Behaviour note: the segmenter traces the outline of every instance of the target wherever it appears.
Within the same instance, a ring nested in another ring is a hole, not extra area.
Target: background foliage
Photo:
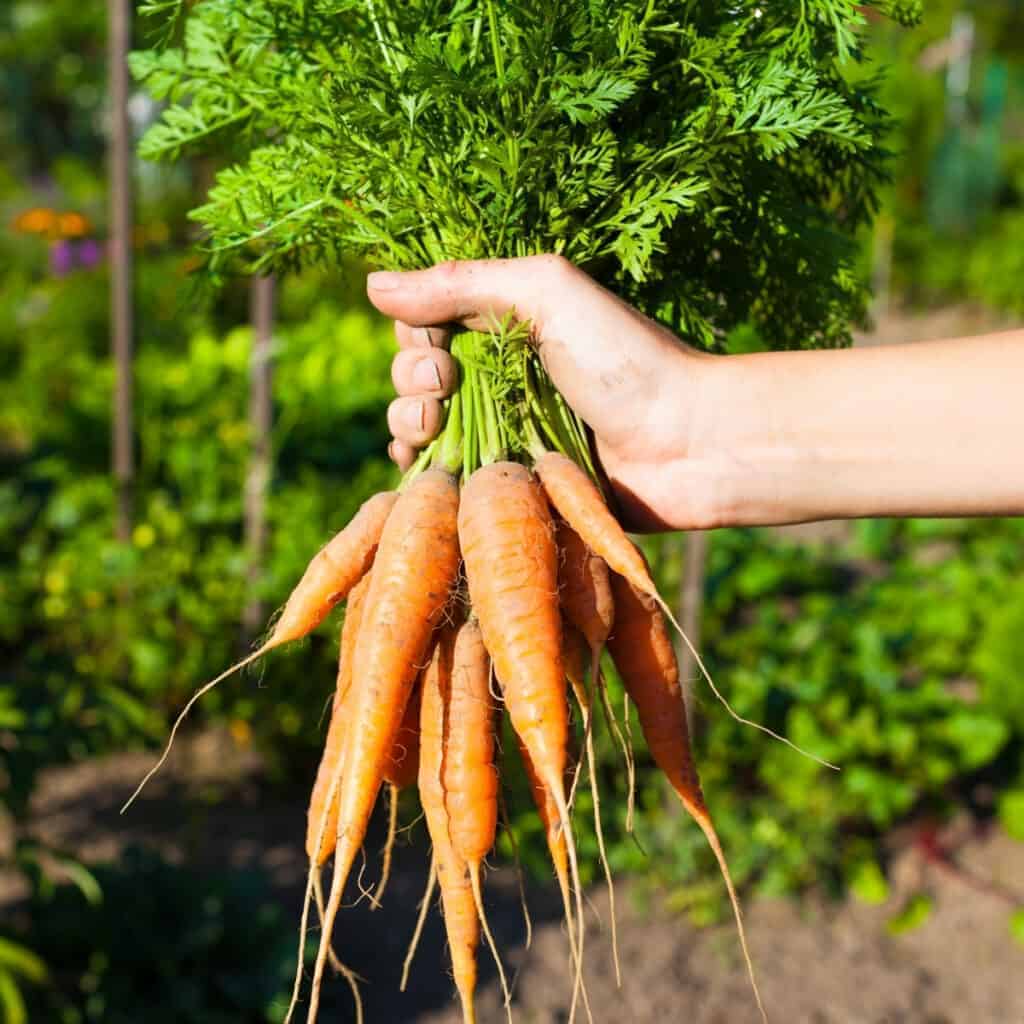
[[[242,485],[248,449],[246,379],[250,342],[243,287],[231,284],[212,305],[198,306],[190,289],[193,234],[183,215],[213,168],[197,160],[168,171],[142,165],[137,260],[140,503],[131,544],[114,543],[108,462],[112,373],[107,351],[106,267],[79,247],[105,237],[102,153],[103,25],[95,5],[21,0],[0,10],[0,51],[10,103],[0,117],[0,214],[0,805],[16,841],[3,855],[31,893],[0,937],[0,1007],[8,1020],[138,1020],[138,987],[188,973],[194,984],[173,994],[175,1020],[275,1020],[294,922],[274,918],[264,878],[199,879],[142,853],[106,867],[72,870],[73,884],[56,887],[43,866],[53,854],[28,841],[31,802],[43,772],[133,746],[156,746],[188,692],[247,647],[239,615],[249,596],[241,539]],[[704,645],[712,670],[738,709],[844,766],[834,775],[737,725],[702,695],[698,749],[710,800],[738,879],[759,893],[795,893],[812,886],[878,900],[896,828],[943,819],[962,809],[1024,841],[1024,590],[1020,570],[1020,521],[861,522],[837,541],[804,541],[770,531],[719,531],[711,540]],[[330,276],[309,271],[281,285],[274,363],[275,471],[270,500],[271,545],[260,588],[269,608],[280,604],[309,555],[366,495],[393,479],[383,457],[389,333],[362,305],[360,267],[345,266]],[[948,128],[944,74],[921,69],[920,54],[948,34],[956,3],[939,0],[921,29],[908,33],[872,24],[878,62],[891,65],[880,98],[898,116],[888,145],[901,155],[881,207],[893,226],[894,287],[922,302],[961,296],[1019,310],[1022,140],[1008,100],[999,125],[993,177],[963,222],[935,212],[944,157],[971,127]],[[311,778],[323,699],[332,677],[333,635],[326,629],[310,643],[270,659],[265,670],[212,693],[200,712],[204,723],[244,723],[276,784],[301,794]],[[614,866],[643,877],[701,920],[717,914],[720,888],[699,833],[669,808],[652,771],[643,769],[638,835],[646,855],[622,835],[623,775],[609,745],[601,753]],[[981,5],[968,111],[980,119],[991,61],[1006,65],[1008,97],[1020,79],[1019,3]],[[79,212],[88,222],[69,268],[59,225],[27,232],[26,210]],[[678,588],[680,549],[674,537],[649,542],[666,594]],[[535,820],[517,794],[515,822],[527,857],[546,876]],[[113,943],[127,902],[136,906],[142,931],[134,959]],[[746,327],[723,341],[732,351],[761,343]]]

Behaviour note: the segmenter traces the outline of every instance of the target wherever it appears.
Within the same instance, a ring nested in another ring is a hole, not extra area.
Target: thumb
[[[540,255],[524,258],[445,262],[424,270],[371,273],[367,279],[367,293],[372,303],[385,315],[413,326],[427,326],[458,322],[469,329],[485,331],[511,311],[521,320],[530,320],[538,331],[549,311],[552,295],[552,282],[572,266],[558,256]]]

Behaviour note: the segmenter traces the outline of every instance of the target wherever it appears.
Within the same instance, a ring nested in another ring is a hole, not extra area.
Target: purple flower
[[[51,273],[58,277],[64,276],[72,270],[74,263],[74,255],[71,243],[66,240],[59,240],[51,244],[49,252],[49,260]]]
[[[102,258],[102,251],[98,243],[92,239],[86,239],[79,243],[78,248],[78,265],[85,269],[92,268],[99,264]]]

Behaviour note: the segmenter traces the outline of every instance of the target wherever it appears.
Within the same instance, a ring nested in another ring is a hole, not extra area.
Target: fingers
[[[435,437],[442,418],[440,400],[451,393],[456,381],[455,365],[447,354],[452,324],[488,332],[507,314],[530,323],[532,337],[547,372],[562,395],[600,439],[627,447],[636,443],[638,423],[654,421],[672,424],[686,412],[677,387],[680,354],[693,355],[668,330],[647,318],[558,255],[539,255],[513,259],[449,262],[420,271],[373,273],[367,279],[368,298],[380,311],[394,319],[400,351],[393,364],[393,380],[400,396],[388,417],[396,441],[415,449]],[[396,443],[394,457],[400,462],[409,452]]]
[[[514,311],[520,319],[530,319],[538,328],[558,302],[564,301],[566,284],[586,277],[564,259],[554,255],[538,255],[518,259],[447,262],[421,271],[372,273],[368,276],[367,289],[370,300],[383,313],[414,328],[456,322],[475,330],[487,330],[508,313]]]
[[[448,352],[441,349],[408,348],[399,351],[392,362],[392,382],[399,396],[423,396],[435,398],[447,397],[454,391],[457,380],[456,364]]]
[[[396,340],[400,349],[413,348],[430,348],[449,349],[451,336],[451,329],[445,326],[430,325],[426,326],[412,326],[397,319],[395,323]]]
[[[430,441],[439,432],[442,420],[442,409],[440,401],[434,398],[415,396],[409,396],[396,398],[388,408],[387,418],[389,430],[395,439],[413,447],[421,447]]]
[[[389,445],[387,450],[389,456],[403,473],[408,470],[415,460],[417,453],[416,449],[402,441],[394,440]]]

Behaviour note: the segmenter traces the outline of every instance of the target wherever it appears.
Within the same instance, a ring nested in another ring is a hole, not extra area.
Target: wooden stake
[[[251,451],[245,491],[245,539],[249,562],[248,580],[252,597],[244,611],[244,623],[247,639],[251,640],[262,627],[265,616],[263,606],[257,595],[263,571],[267,537],[266,516],[267,493],[272,469],[272,382],[271,369],[274,310],[274,282],[273,277],[254,277],[251,284],[250,307],[253,337],[250,365],[249,415],[251,434]]]
[[[134,395],[133,366],[132,249],[132,136],[128,110],[129,84],[127,57],[131,40],[131,0],[108,0],[109,176],[109,210],[110,316],[112,351],[115,368],[115,383],[112,414],[112,465],[116,494],[116,537],[127,542],[131,537],[134,509],[135,462],[133,448],[133,417]]]

